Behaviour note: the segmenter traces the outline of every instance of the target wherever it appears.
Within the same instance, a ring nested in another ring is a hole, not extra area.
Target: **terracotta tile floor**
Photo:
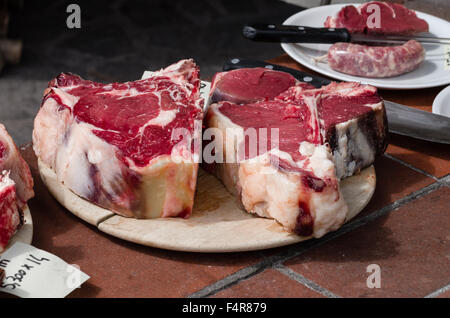
[[[396,158],[424,171],[429,174],[438,178],[450,174],[450,150],[448,145],[439,144],[416,140],[406,137],[395,135],[391,137],[390,143],[386,152]]]
[[[352,231],[321,246],[308,251],[286,263],[290,268],[323,287],[340,296],[352,297],[424,297],[449,283],[450,264],[449,259],[450,254],[449,245],[450,236],[449,223],[449,212],[450,188],[442,187],[387,214],[381,216],[372,222]],[[366,281],[369,275],[366,270],[370,264],[376,264],[380,266],[381,274],[381,288],[367,288]]]

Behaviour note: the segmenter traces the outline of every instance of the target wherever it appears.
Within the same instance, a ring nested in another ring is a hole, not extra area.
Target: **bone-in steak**
[[[71,74],[62,74],[50,82],[45,92],[41,108],[35,120],[33,139],[35,153],[42,162],[54,170],[59,180],[79,196],[122,215],[144,218],[167,217],[171,216],[188,217],[192,210],[198,167],[198,151],[178,130],[200,142],[203,100],[199,96],[199,69],[192,60],[183,60],[160,71],[148,73],[148,78],[134,82],[105,84],[92,82]]]
[[[207,163],[206,168],[216,174],[223,182],[229,191],[237,195],[248,212],[275,219],[287,229],[303,236],[311,235],[319,237],[330,231],[337,229],[344,221],[347,215],[348,208],[339,189],[339,179],[351,175],[372,164],[376,155],[383,152],[386,146],[385,138],[387,126],[384,105],[375,88],[370,86],[356,83],[333,83],[320,89],[311,89],[302,85],[294,85],[272,99],[239,104],[227,101],[221,101],[210,106],[205,119],[205,126],[220,131],[223,138],[220,143],[216,137],[214,143],[220,154],[214,153],[215,157],[223,157],[226,163]],[[251,136],[259,145],[255,148],[262,151],[251,151]],[[210,144],[205,144],[205,150],[211,149]],[[236,158],[234,163],[225,158]],[[221,80],[226,80],[226,74],[222,74]],[[278,131],[274,136],[273,129]]]

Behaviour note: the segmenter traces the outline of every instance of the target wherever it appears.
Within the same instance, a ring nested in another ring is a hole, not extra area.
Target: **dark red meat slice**
[[[213,79],[213,86],[211,90],[210,103],[214,103],[218,101],[229,101],[235,103],[247,103],[271,99],[297,83],[296,79],[288,73],[275,71],[264,68],[255,68],[253,69],[240,69],[227,72],[217,73]]]
[[[428,24],[425,20],[418,18],[415,12],[399,4],[374,1],[372,1],[361,5],[356,8],[352,5],[343,7],[338,13],[336,17],[328,17],[324,23],[325,27],[334,28],[346,28],[352,33],[382,34],[389,35],[409,35],[428,31]],[[380,26],[375,25],[377,21],[373,19],[374,9],[371,9],[375,6],[379,9],[380,16],[379,18]]]

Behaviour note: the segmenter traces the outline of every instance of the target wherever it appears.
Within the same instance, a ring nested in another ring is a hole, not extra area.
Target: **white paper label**
[[[0,291],[9,293],[24,298],[62,298],[66,296],[91,277],[82,272],[75,266],[68,264],[60,258],[54,255],[24,243],[17,242],[0,256],[0,268],[5,271],[5,277],[0,286]]]

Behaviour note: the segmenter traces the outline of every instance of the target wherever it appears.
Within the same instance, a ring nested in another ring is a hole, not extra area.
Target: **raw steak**
[[[45,92],[41,108],[35,120],[33,135],[34,150],[38,158],[56,173],[58,180],[78,195],[105,208],[124,216],[140,218],[173,217],[189,217],[192,210],[201,144],[201,127],[203,100],[199,96],[199,70],[193,60],[182,60],[158,72],[147,72],[147,79],[124,83],[102,84],[86,80],[72,74],[61,74],[50,82]]]
[[[402,5],[393,3],[388,3],[376,1],[372,1],[367,3],[362,4],[357,7],[351,5],[343,7],[338,13],[336,17],[328,16],[323,26],[330,28],[347,28],[352,33],[382,34],[387,35],[411,35],[417,33],[428,31],[428,23],[424,20],[417,17],[415,11],[408,9]],[[379,20],[380,24],[378,28],[375,24],[375,22],[371,16],[374,14],[374,6],[378,6],[380,15]]]
[[[347,216],[348,208],[339,189],[339,178],[351,175],[372,163],[376,154],[383,152],[386,146],[386,120],[384,106],[374,87],[353,83],[333,83],[320,89],[309,89],[299,86],[293,86],[278,96],[270,100],[240,104],[224,101],[211,105],[205,119],[205,127],[214,128],[214,142],[205,145],[203,158],[207,169],[217,175],[228,189],[239,198],[246,211],[277,220],[287,230],[305,236],[319,237],[341,226]],[[212,153],[215,159],[208,161],[205,154]],[[252,148],[251,139],[257,140],[257,146]],[[222,158],[225,163],[216,163]]]
[[[27,164],[21,156],[15,144],[3,125],[0,124],[0,253],[6,246],[10,239],[23,223],[23,210],[28,200],[34,196],[33,185],[33,181],[30,170]]]
[[[212,103],[225,100],[236,103],[243,103],[254,102],[266,99],[271,99],[293,86],[298,82],[294,77],[287,73],[275,71],[264,68],[256,68],[252,69],[239,69],[226,72],[217,73],[212,80],[211,94],[209,100]]]

